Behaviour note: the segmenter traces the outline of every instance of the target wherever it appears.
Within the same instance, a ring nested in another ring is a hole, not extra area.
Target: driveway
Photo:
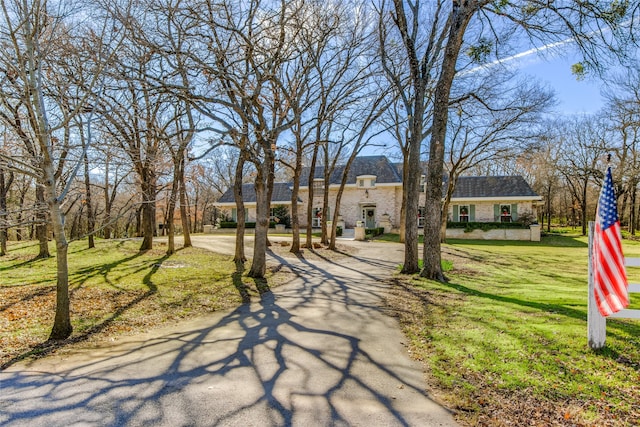
[[[309,262],[303,258],[269,255],[269,262],[280,262],[293,273],[289,283],[263,295],[261,301],[241,306],[236,309],[121,341],[98,349],[87,349],[71,355],[56,355],[30,363],[17,364],[0,373],[0,425],[9,426],[240,426],[456,426],[450,413],[426,396],[422,367],[408,357],[397,321],[383,311],[383,299],[388,286],[385,281],[394,271],[403,254],[403,247],[395,243],[341,242],[349,247],[354,256]],[[233,249],[231,236],[194,236],[194,245],[217,251]]]

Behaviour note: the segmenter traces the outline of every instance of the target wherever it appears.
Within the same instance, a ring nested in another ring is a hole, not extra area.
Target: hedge
[[[447,222],[447,228],[456,229],[464,229],[469,232],[478,229],[485,231],[496,229],[528,229],[529,226],[519,222]]]
[[[231,221],[221,221],[220,224],[220,228],[237,228],[237,222]],[[254,229],[256,225],[256,222],[245,222],[245,228],[248,229]],[[272,220],[269,224],[269,228],[275,228],[276,223]]]

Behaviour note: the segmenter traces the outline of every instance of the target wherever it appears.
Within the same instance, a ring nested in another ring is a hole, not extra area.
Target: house
[[[402,164],[392,162],[385,156],[362,156],[356,158],[346,176],[346,184],[341,200],[339,224],[345,228],[354,228],[360,220],[366,228],[384,227],[389,230],[399,228],[402,199]],[[535,219],[537,206],[542,200],[521,176],[485,176],[481,177],[460,177],[448,209],[448,220],[458,222],[514,222],[524,217]],[[319,226],[323,215],[328,215],[328,219],[332,218],[337,192],[345,172],[345,165],[335,167],[329,178],[329,185],[325,186],[323,167],[317,167],[313,178],[310,182],[308,169],[303,170],[300,178],[299,201],[300,225],[306,227],[306,217],[309,189],[313,185],[314,193],[312,202],[314,228]],[[291,183],[278,183],[274,189],[272,207],[279,204],[291,205]],[[252,185],[244,185],[243,190],[246,209],[245,218],[249,221],[255,221],[255,196]],[[217,206],[230,209],[232,218],[237,216],[232,190],[228,190],[219,200]],[[419,198],[419,206],[425,206],[424,177]],[[329,212],[322,212],[325,193],[328,193]],[[419,227],[425,224],[424,209],[419,208]],[[442,185],[446,190],[446,180]]]
[[[291,183],[274,183],[271,201],[271,208],[274,209],[274,206],[281,205],[290,206],[292,197]],[[256,196],[254,184],[243,184],[242,189],[243,199],[245,206],[245,221],[256,221]],[[236,222],[238,215],[233,188],[230,188],[222,195],[214,205],[229,212],[230,220]]]
[[[520,176],[477,176],[473,177],[459,177],[452,197],[447,220],[455,222],[514,222],[525,219],[531,221],[537,218],[537,206],[543,198],[533,191],[527,182]]]

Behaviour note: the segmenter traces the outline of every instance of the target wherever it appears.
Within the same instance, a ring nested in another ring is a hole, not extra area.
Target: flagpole
[[[593,265],[593,242],[595,227],[594,222],[590,221],[588,225],[588,249],[589,253],[588,260],[588,317],[587,321],[588,325],[587,337],[589,346],[593,351],[604,347],[606,342],[606,318],[600,314],[595,298],[595,289]]]

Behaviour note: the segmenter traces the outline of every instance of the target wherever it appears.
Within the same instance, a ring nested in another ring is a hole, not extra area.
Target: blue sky
[[[557,113],[564,114],[594,113],[603,107],[604,102],[600,92],[601,82],[593,78],[587,78],[581,81],[576,80],[575,76],[571,73],[571,65],[578,61],[569,57],[557,57],[552,59],[530,58],[525,59],[518,67],[520,72],[534,77],[554,90],[559,103],[556,107]]]

